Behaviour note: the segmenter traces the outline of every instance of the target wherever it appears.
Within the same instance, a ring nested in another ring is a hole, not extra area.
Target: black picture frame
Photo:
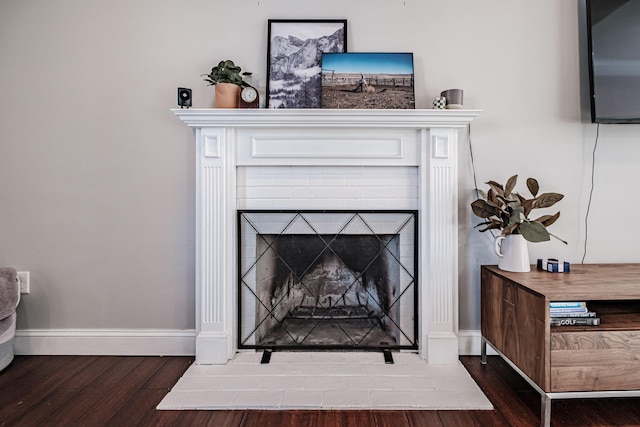
[[[316,19],[312,20],[292,19],[269,19],[268,28],[266,103],[266,108],[321,108],[322,89],[321,84],[321,60],[323,52],[347,52],[347,19]]]

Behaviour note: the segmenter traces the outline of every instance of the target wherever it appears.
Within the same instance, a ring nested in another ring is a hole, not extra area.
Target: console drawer
[[[595,330],[593,331],[565,332],[551,333],[551,352],[550,356],[551,374],[551,392],[629,390],[640,389],[640,331],[615,331]]]

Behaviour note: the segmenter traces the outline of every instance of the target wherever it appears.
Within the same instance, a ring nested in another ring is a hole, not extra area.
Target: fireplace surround
[[[254,209],[347,210],[385,209],[414,210],[418,212],[418,351],[429,364],[450,364],[458,362],[458,240],[457,227],[458,145],[466,134],[463,130],[481,112],[473,110],[272,110],[173,109],[174,115],[194,129],[196,148],[196,364],[225,364],[238,351],[237,264],[237,211]]]

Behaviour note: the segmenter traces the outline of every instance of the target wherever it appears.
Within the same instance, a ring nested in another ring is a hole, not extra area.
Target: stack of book
[[[572,301],[568,302],[550,302],[550,310],[551,326],[595,326],[600,325],[600,319],[595,312],[588,309],[586,302],[582,301]]]

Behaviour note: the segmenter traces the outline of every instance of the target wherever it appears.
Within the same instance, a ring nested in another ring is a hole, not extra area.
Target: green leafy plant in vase
[[[534,209],[549,208],[565,197],[561,194],[552,192],[539,194],[539,185],[537,180],[533,178],[528,178],[526,184],[532,198],[526,198],[514,190],[517,183],[518,175],[514,175],[508,179],[505,185],[492,181],[487,182],[490,189],[486,192],[477,189],[479,198],[471,204],[472,210],[475,215],[485,220],[476,227],[483,227],[478,231],[499,230],[501,234],[495,239],[495,251],[502,258],[498,267],[510,271],[529,271],[528,251],[526,247],[526,241],[533,242],[549,241],[552,236],[566,244],[567,242],[550,233],[546,228],[555,223],[560,216],[560,212],[550,215],[543,215],[531,220],[529,216]]]
[[[201,75],[209,85],[215,85],[215,91],[216,108],[237,108],[240,89],[248,84],[243,80],[243,75],[251,75],[248,72],[242,73],[241,67],[236,65],[232,60],[223,60],[211,69],[210,73]]]

